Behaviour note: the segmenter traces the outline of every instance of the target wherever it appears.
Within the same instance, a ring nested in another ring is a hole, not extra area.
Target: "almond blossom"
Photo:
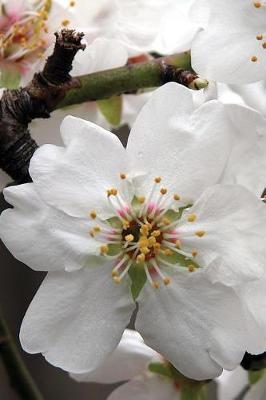
[[[100,365],[118,344],[137,303],[136,329],[140,332],[146,343],[165,357],[183,374],[193,379],[202,380],[220,375],[223,369],[235,369],[246,351],[258,353],[264,351],[266,343],[264,332],[265,318],[253,305],[247,285],[255,285],[265,272],[265,253],[266,209],[259,196],[236,184],[226,184],[225,178],[232,166],[228,162],[235,144],[232,132],[232,123],[223,105],[217,101],[211,101],[197,107],[190,90],[171,82],[157,90],[141,111],[131,131],[126,150],[116,136],[92,123],[69,116],[62,123],[61,130],[64,146],[45,145],[37,150],[31,161],[30,172],[33,183],[7,188],[4,192],[6,200],[15,208],[4,211],[0,219],[1,238],[14,256],[34,269],[49,271],[27,312],[21,327],[20,339],[24,349],[31,353],[42,353],[49,362],[70,372],[81,373],[92,371]],[[258,286],[257,300],[263,296],[264,290]]]
[[[197,20],[199,24],[202,17],[202,31],[198,34],[193,42],[191,55],[193,68],[200,74],[208,79],[212,79],[221,82],[236,84],[241,84],[255,82],[265,79],[266,67],[266,5],[265,1],[250,0],[226,0],[222,1],[218,0],[200,0],[198,9],[198,1],[195,1],[193,15],[197,15]]]

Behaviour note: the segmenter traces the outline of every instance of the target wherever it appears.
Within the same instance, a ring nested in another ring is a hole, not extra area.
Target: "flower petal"
[[[235,137],[231,153],[222,178],[221,183],[239,184],[247,188],[259,197],[261,196],[266,185],[265,173],[266,165],[265,153],[266,145],[266,119],[256,111],[246,107],[231,104],[226,107],[227,111],[231,118],[233,125],[232,131]]]
[[[108,400],[161,400],[178,400],[180,397],[177,389],[172,381],[158,376],[153,376],[143,375],[134,379],[123,385],[114,390],[108,398]]]
[[[7,188],[4,190],[5,200],[15,207],[14,208],[5,210],[0,217],[0,223],[1,239],[10,251],[15,257],[35,270],[46,270],[79,269],[88,264],[90,255],[98,253],[95,241],[90,237],[89,233],[90,223],[88,219],[74,218],[47,205],[42,200],[36,191],[33,183],[26,184]]]
[[[193,42],[191,51],[192,65],[194,70],[199,74],[207,78],[221,82],[236,84],[240,84],[249,83],[261,80],[265,78],[265,71],[266,65],[265,50],[260,43],[261,41],[256,40],[256,33],[250,32],[237,32],[211,30],[209,29],[198,34]]]
[[[263,273],[265,269],[266,250],[264,240],[266,233],[266,209],[264,204],[253,194],[241,186],[235,185],[217,185],[207,189],[195,204],[188,211],[184,212],[178,229],[182,239],[184,248],[197,250],[198,254],[196,261],[202,266],[208,266],[208,274],[214,282],[219,281],[229,285],[238,285],[251,279],[258,279]],[[194,214],[198,217],[194,223],[187,223],[188,214]],[[204,237],[198,237],[195,233],[198,231],[205,231]]]
[[[173,281],[169,286],[165,286],[155,289],[147,283],[138,298],[139,308],[136,323],[136,328],[143,336],[146,343],[160,353],[167,359],[183,374],[193,379],[202,380],[216,377],[221,374],[222,368],[233,369],[240,363],[245,351],[247,341],[245,327],[245,322],[240,303],[235,293],[232,289],[218,283],[213,284],[208,279],[204,270],[190,274],[184,273],[177,274],[172,277]]]
[[[247,349],[247,351],[252,354],[260,354],[264,352],[266,348],[266,317],[265,313],[266,305],[266,299],[265,295],[266,281],[265,276],[264,279],[249,283],[240,288],[239,294],[242,302],[243,302],[246,315],[248,322],[248,327],[250,332],[249,336],[250,340]]]
[[[246,370],[245,370],[240,366],[235,370],[230,372],[225,370],[222,375],[216,380],[218,396],[218,400],[232,400],[236,399],[245,387],[248,386],[248,374]]]
[[[174,83],[169,83],[153,93],[151,98],[142,109],[130,133],[127,149],[127,153],[133,170],[137,170],[147,174],[149,180],[145,180],[139,191],[143,194],[150,192],[154,177],[159,176],[163,177],[163,185],[175,193],[176,191],[183,196],[195,199],[203,191],[205,187],[217,182],[221,175],[228,155],[231,139],[228,122],[223,105],[216,101],[208,102],[197,109],[193,102],[193,96],[190,90]]]
[[[104,263],[102,259],[95,257],[95,261],[87,268],[72,272],[52,272],[48,274],[28,309],[21,326],[20,338],[22,346],[29,353],[42,353],[48,362],[67,371],[75,373],[83,373],[97,368],[119,343],[124,329],[128,323],[135,306],[129,292],[129,285],[127,281],[118,286],[112,281],[111,274],[108,263]]]
[[[69,116],[65,118],[61,126],[62,136],[66,148],[59,147],[51,145],[45,145],[36,151],[31,161],[30,168],[30,174],[39,192],[47,203],[74,216],[86,216],[91,209],[95,209],[109,216],[111,210],[106,197],[106,190],[111,187],[115,187],[119,188],[120,183],[119,174],[126,171],[125,151],[119,139],[113,134],[90,122]]]
[[[106,383],[104,384],[119,382],[131,379],[145,371],[149,362],[154,358],[158,356],[152,349],[145,345],[140,335],[135,331],[126,329],[118,346],[109,356],[102,365],[99,366],[96,370],[83,374],[72,374],[71,377],[80,382],[93,382]]]

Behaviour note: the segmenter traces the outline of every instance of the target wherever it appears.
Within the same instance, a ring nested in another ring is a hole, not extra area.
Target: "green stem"
[[[9,377],[11,385],[16,391],[19,395],[21,399],[26,400],[43,400],[42,396],[35,384],[27,368],[24,363],[6,322],[0,310],[0,355]]]
[[[193,89],[200,89],[207,86],[208,82],[200,78],[195,74],[191,70],[189,53],[183,53],[159,58],[154,60],[134,64],[130,64],[123,67],[113,69],[94,73],[78,77],[79,87],[68,91],[63,101],[58,104],[56,108],[60,108],[89,101],[101,100],[125,93],[133,93],[139,90],[157,87],[162,85],[167,82],[172,81],[180,83]]]

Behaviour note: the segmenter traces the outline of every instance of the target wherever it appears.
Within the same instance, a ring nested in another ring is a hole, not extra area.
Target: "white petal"
[[[109,265],[99,258],[95,260],[93,265],[76,272],[52,272],[48,274],[28,309],[21,326],[20,338],[23,348],[30,353],[42,353],[48,362],[67,371],[77,373],[83,373],[97,368],[114,349],[120,341],[123,331],[129,321],[131,314],[134,309],[134,304],[130,295],[128,281],[118,286],[112,281]]]
[[[247,351],[252,354],[260,354],[264,352],[266,348],[266,316],[265,312],[266,308],[266,298],[265,294],[266,282],[266,278],[260,280],[255,282],[251,282],[241,287],[239,292],[240,298],[244,305],[247,319],[248,323],[248,327],[250,332],[249,337],[250,338],[248,348],[247,346]]]
[[[96,370],[83,374],[72,374],[72,378],[80,382],[97,382],[106,384],[123,381],[131,379],[145,371],[149,362],[155,357],[159,355],[146,345],[145,345],[140,335],[135,331],[126,329],[118,346],[109,356],[102,365],[99,366]]]
[[[172,275],[172,282],[168,287],[163,286],[156,290],[147,283],[138,298],[139,308],[136,323],[136,328],[142,335],[146,343],[165,357],[183,374],[193,379],[200,380],[213,378],[221,374],[222,368],[233,369],[239,364],[245,352],[246,342],[245,322],[242,312],[240,302],[232,289],[218,283],[214,284],[209,282],[204,271],[189,273]]]
[[[189,10],[194,0],[176,1],[174,0],[168,10],[163,17],[161,24],[159,35],[156,41],[155,49],[160,53],[165,54],[170,54],[176,52],[182,52],[190,49],[192,41],[199,28],[198,24],[193,23],[193,22],[189,17]]]
[[[148,177],[139,191],[148,192],[153,184],[153,178],[160,175],[163,179],[162,184],[175,194],[176,190],[181,196],[196,198],[203,191],[205,187],[217,182],[221,175],[228,155],[231,139],[228,122],[223,105],[215,101],[208,102],[197,109],[193,102],[193,97],[190,90],[174,83],[170,83],[155,91],[140,113],[132,128],[129,138],[127,149],[128,156],[131,161],[132,169],[146,173]]]
[[[126,172],[125,151],[119,139],[113,134],[96,125],[87,121],[72,117],[66,117],[61,126],[62,136],[66,148],[49,145],[45,145],[36,151],[31,161],[30,168],[30,173],[37,188],[41,195],[49,204],[74,216],[86,216],[91,209],[96,209],[96,210],[110,215],[110,209],[105,191],[111,187],[119,188],[120,180],[118,175],[122,172]]]
[[[235,32],[216,30],[207,30],[199,33],[193,43],[191,52],[192,64],[194,70],[199,74],[207,78],[226,83],[239,84],[254,82],[264,79],[266,66],[265,50],[262,46],[260,41],[256,39],[256,33],[250,32]],[[250,58],[257,57],[257,61],[253,62]]]
[[[241,283],[251,279],[258,279],[263,273],[265,269],[266,250],[264,240],[266,233],[266,207],[257,197],[243,187],[236,185],[217,185],[207,189],[204,193],[189,211],[184,212],[179,230],[184,246],[198,251],[198,261],[201,266],[208,266],[208,273],[213,281],[219,281],[229,285],[241,285]],[[187,222],[187,215],[191,213],[197,215],[197,220],[192,223]],[[200,230],[206,231],[204,237],[199,237],[194,233]]]
[[[223,0],[222,2],[219,0],[204,0],[201,5],[201,17],[207,14],[206,8],[208,8],[209,15],[208,19],[208,23],[211,28],[221,29],[225,32],[229,30],[231,32],[239,32],[239,36],[241,35],[241,31],[253,31],[259,34],[258,30],[265,28],[265,22],[266,12],[265,7],[255,8],[252,0],[234,0],[233,2],[230,0]],[[203,6],[205,6],[205,11],[203,14]],[[196,8],[195,12],[199,11]],[[204,25],[206,26],[206,21]]]
[[[75,60],[74,67],[72,71],[72,75],[74,76],[96,72],[118,67],[125,65],[127,61],[128,57],[128,53],[125,47],[119,41],[115,40],[100,38],[98,38],[93,41],[93,43],[86,48],[84,52],[78,52]]]
[[[3,212],[0,218],[0,225],[1,239],[13,255],[19,260],[36,270],[48,270],[79,269],[88,264],[91,255],[97,252],[97,243],[90,237],[89,232],[90,227],[88,218],[74,218],[47,205],[42,200],[36,191],[33,183],[10,187],[4,190],[5,200],[15,207]]]
[[[238,367],[237,369],[231,372],[225,370],[222,375],[216,380],[217,384],[218,400],[235,400],[237,397],[248,384],[248,373],[242,367]]]
[[[108,400],[174,400],[178,400],[180,397],[178,391],[171,380],[166,379],[156,376],[143,375],[134,379],[127,383],[114,390],[108,398]]]
[[[234,142],[232,146],[232,151],[223,175],[221,182],[225,183],[240,184],[251,191],[259,197],[261,196],[266,185],[265,173],[266,165],[265,153],[266,145],[266,119],[256,111],[249,108],[236,105],[227,105],[227,110],[233,123],[232,132],[234,135]]]

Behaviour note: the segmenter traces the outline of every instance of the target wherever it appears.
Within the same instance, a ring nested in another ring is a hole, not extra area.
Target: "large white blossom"
[[[15,207],[3,212],[0,221],[1,238],[12,253],[19,259],[34,269],[49,271],[27,312],[21,328],[20,339],[25,350],[31,353],[41,352],[49,362],[71,372],[81,373],[96,369],[116,347],[138,301],[139,308],[136,320],[136,328],[142,335],[146,343],[165,357],[185,375],[200,380],[217,376],[225,369],[233,369],[239,364],[245,352],[262,352],[265,348],[265,317],[250,304],[249,290],[245,287],[256,283],[265,271],[265,251],[266,209],[258,196],[237,184],[227,185],[224,177],[238,173],[238,169],[227,161],[233,156],[241,160],[241,150],[249,139],[243,133],[243,146],[235,146],[236,137],[232,134],[233,126],[222,103],[213,100],[197,108],[190,90],[171,82],[157,90],[141,111],[131,131],[126,150],[117,137],[92,123],[71,117],[66,118],[60,127],[65,147],[46,145],[37,150],[31,161],[30,170],[33,183],[5,189],[6,200]],[[259,299],[264,295],[261,287],[254,295]]]
[[[241,84],[254,82],[265,79],[266,67],[266,6],[264,1],[248,0],[200,0],[198,9],[198,1],[195,1],[193,14],[197,16],[197,21],[203,28],[194,41],[192,47],[192,64],[196,72],[207,78],[222,82],[234,84]]]
[[[171,372],[166,361],[160,355],[144,344],[143,340],[137,332],[132,330],[126,329],[118,346],[102,365],[94,371],[78,375],[72,374],[72,377],[79,382],[97,382],[106,384],[128,381],[112,392],[107,400],[132,400],[136,399],[141,400],[178,400],[180,397],[180,385],[178,381]],[[159,374],[152,373],[148,368],[153,363],[163,367],[168,372],[169,370],[169,376],[163,376]]]

